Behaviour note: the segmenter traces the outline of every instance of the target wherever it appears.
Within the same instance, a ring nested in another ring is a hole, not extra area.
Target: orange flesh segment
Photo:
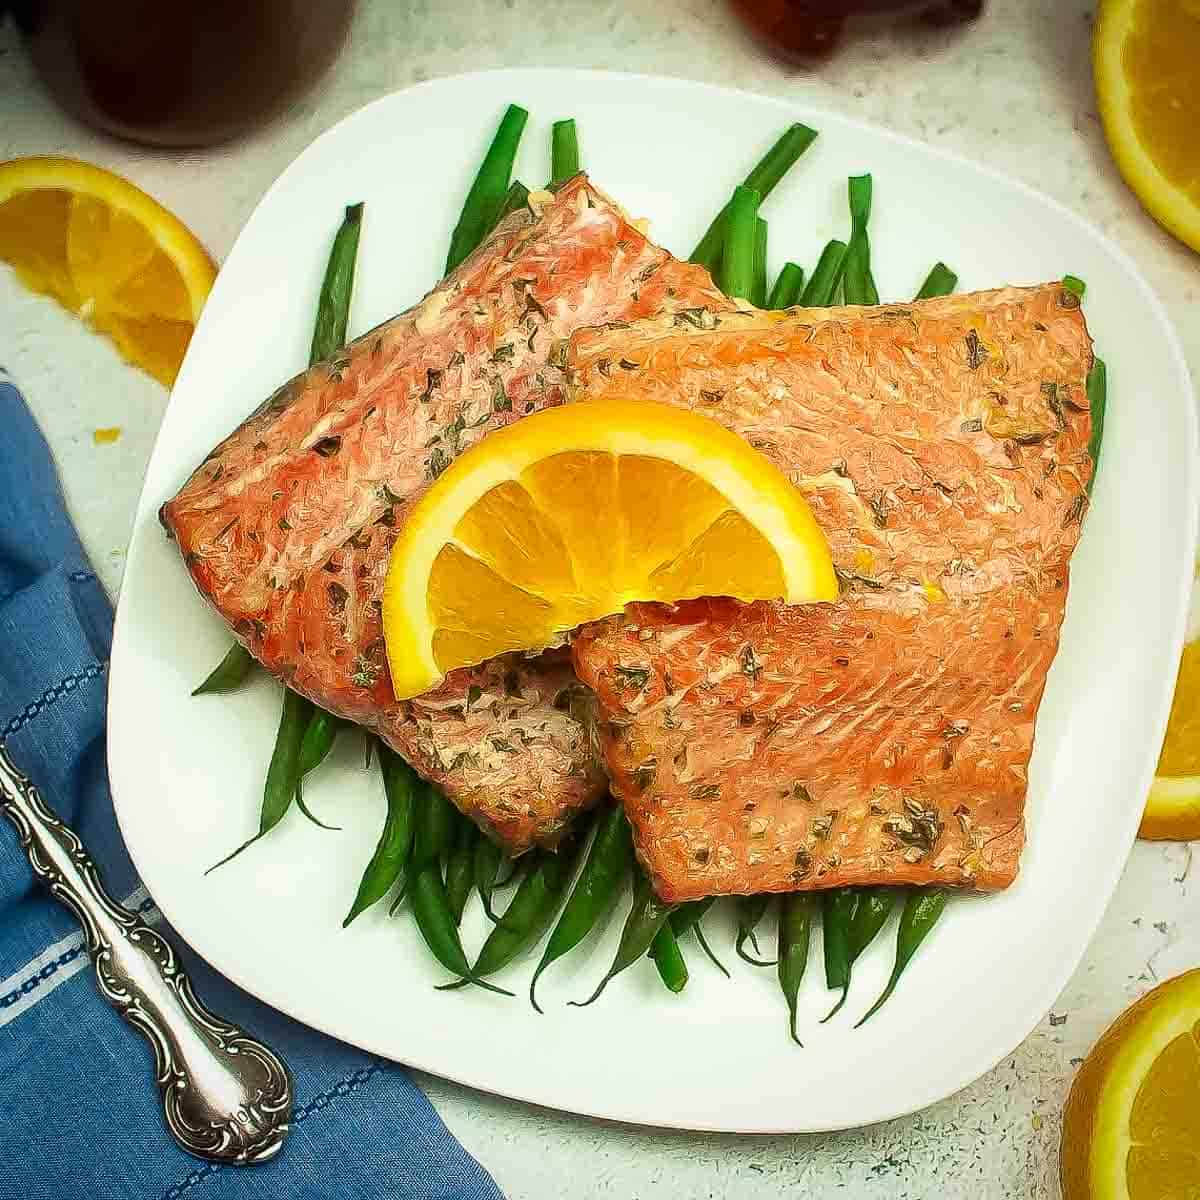
[[[1200,203],[1200,142],[1195,134],[1200,125],[1200,90],[1196,86],[1196,49],[1200,28],[1200,8],[1175,0],[1141,0],[1136,10],[1134,30],[1126,40],[1121,61],[1131,92],[1133,122],[1138,137],[1164,177]]]
[[[429,579],[429,608],[434,627],[434,657],[443,672],[507,650],[549,644],[559,631],[618,612],[625,599],[678,600],[719,592],[748,599],[786,594],[780,558],[768,541],[708,482],[675,463],[642,455],[619,455],[590,451],[569,451],[543,459],[521,473],[519,482],[505,482],[490,490],[460,520],[455,529],[456,543],[440,551]],[[583,503],[563,502],[566,497],[587,498]]]

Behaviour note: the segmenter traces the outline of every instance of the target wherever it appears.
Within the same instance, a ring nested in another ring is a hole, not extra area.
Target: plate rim
[[[794,120],[830,120],[1011,188],[1050,210],[1097,241],[1138,285],[1156,323],[1164,332],[1171,368],[1182,386],[1180,400],[1190,452],[1184,459],[1183,481],[1187,510],[1181,525],[1188,544],[1195,546],[1200,520],[1200,434],[1195,387],[1173,320],[1132,255],[1106,233],[1062,202],[1014,176],[954,151],[810,100],[808,96],[788,98],[676,76],[565,67],[507,67],[438,76],[377,97],[349,113],[302,147],[265,189],[239,231],[226,258],[233,256],[253,218],[313,150],[368,112],[409,94],[479,80],[500,81],[538,76],[613,85],[621,82],[689,92],[697,89],[776,108]],[[761,1122],[733,1124],[653,1117],[599,1106],[562,1106],[538,1096],[523,1084],[498,1088],[422,1060],[422,1054],[400,1060],[370,1037],[355,1036],[292,1002],[287,995],[222,959],[221,947],[203,935],[196,941],[176,923],[171,902],[155,894],[154,900],[170,925],[214,970],[257,999],[310,1028],[400,1064],[470,1088],[552,1111],[661,1129],[767,1135],[828,1132],[863,1127],[912,1114],[957,1093],[991,1071],[1029,1037],[1086,954],[1114,894],[1136,836],[1142,807],[1130,800],[1124,826],[1114,840],[1126,849],[1103,876],[1103,901],[1088,922],[1078,951],[1056,976],[1042,982],[1030,1020],[1019,1022],[1025,1030],[1012,1045],[992,1044],[982,1037],[963,1080],[948,1092],[939,1084],[922,1093],[919,1080],[912,1081],[901,1104],[882,1104],[854,1122]],[[136,555],[127,560],[114,620],[106,737],[114,809],[126,849],[140,878],[145,878],[144,866],[127,835],[127,820],[132,822],[132,802],[124,817],[111,767],[115,726],[113,698],[118,678],[124,675],[129,567],[138,565]],[[173,389],[150,454],[131,529],[131,548],[140,522],[159,505],[148,494],[149,476],[176,393]],[[1179,652],[1185,640],[1191,595],[1190,576],[1185,576],[1175,600],[1170,642]],[[1152,744],[1141,751],[1142,792],[1147,792],[1157,764],[1157,751]],[[1174,685],[1161,689],[1154,727],[1165,733]],[[186,380],[189,364],[186,356],[178,378]]]

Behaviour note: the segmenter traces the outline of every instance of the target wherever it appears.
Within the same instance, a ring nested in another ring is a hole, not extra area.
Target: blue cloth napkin
[[[77,923],[34,880],[9,822],[0,820],[0,1197],[43,1200],[152,1198],[158,1200],[290,1197],[435,1200],[504,1200],[496,1184],[450,1135],[433,1108],[401,1068],[305,1028],[254,1000],[208,968],[171,930],[160,926],[180,951],[198,992],[213,1008],[264,1038],[287,1060],[295,1078],[295,1122],[278,1158],[254,1167],[216,1167],[180,1151],[164,1129],[148,1046],[99,997]],[[66,514],[49,449],[15,386],[0,377],[0,738],[52,807],[83,837],[112,895],[155,918],[156,910],[136,876],[118,833],[107,784],[104,739],[107,666],[111,637],[112,610]]]

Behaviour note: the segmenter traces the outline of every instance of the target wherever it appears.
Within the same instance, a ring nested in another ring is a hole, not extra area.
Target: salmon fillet
[[[678,261],[646,239],[615,204],[580,175],[539,205],[506,219],[489,241],[413,308],[356,340],[333,360],[313,367],[286,383],[212,453],[160,513],[201,593],[229,623],[238,639],[275,675],[322,707],[372,729],[513,853],[555,842],[574,814],[601,795],[606,783],[578,713],[579,690],[567,655],[515,656],[452,673],[434,692],[402,704],[394,700],[382,639],[381,602],[389,550],[409,507],[456,456],[489,432],[539,408],[562,402],[561,373],[547,367],[551,349],[575,328],[692,309],[728,307],[704,270]]]
[[[958,296],[890,307],[712,315],[708,332],[656,319],[623,331],[583,331],[573,336],[567,358],[577,401],[622,394],[699,409],[739,433],[780,466],[805,493],[828,539],[842,589],[836,604],[795,607],[717,599],[668,606],[644,604],[581,632],[573,647],[576,671],[597,695],[604,760],[634,827],[639,855],[663,900],[865,884],[950,884],[990,891],[1013,881],[1024,839],[1023,811],[1036,716],[1065,610],[1069,561],[1087,504],[1089,417],[1085,384],[1092,349],[1076,296],[1057,285]]]

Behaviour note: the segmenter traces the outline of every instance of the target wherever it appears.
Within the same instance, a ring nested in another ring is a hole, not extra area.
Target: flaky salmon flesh
[[[511,852],[550,844],[609,784],[628,808],[641,858],[663,899],[874,883],[939,883],[994,890],[1014,879],[1024,835],[1023,809],[1036,715],[1065,608],[1069,560],[1086,510],[1089,340],[1076,297],[1056,284],[878,308],[739,312],[699,269],[677,261],[645,239],[613,203],[580,176],[530,212],[515,216],[418,306],[359,339],[334,360],[298,375],[214,451],[162,513],[200,590],[268,669],[323,707],[373,729]],[[672,606],[640,605],[578,633],[571,650],[502,658],[454,673],[433,693],[399,704],[392,694],[382,639],[380,604],[389,550],[411,504],[458,453],[492,430],[541,407],[614,395],[693,407],[729,426],[781,466],[805,493],[830,543],[843,591],[837,604],[796,608],[713,599]]]
[[[877,884],[945,884],[992,891],[1014,880],[1024,839],[1023,813],[1036,716],[1064,617],[1069,563],[1087,506],[1089,415],[1085,381],[1093,354],[1077,297],[1056,283],[892,306],[654,319],[630,328],[580,331],[570,343],[571,399],[581,403],[619,394],[703,411],[756,445],[804,491],[828,539],[842,589],[836,604],[797,607],[716,599],[628,607],[623,615],[583,629],[572,647],[576,672],[596,694],[606,768],[634,827],[637,851],[662,900],[678,902],[705,896]]]
[[[359,338],[334,359],[294,377],[215,450],[160,512],[202,594],[229,623],[239,640],[275,675],[322,707],[374,731],[509,850],[517,854],[534,844],[553,845],[574,816],[604,793],[606,782],[577,707],[586,703],[564,652],[527,659],[516,655],[452,673],[434,692],[400,704],[393,696],[382,638],[381,603],[389,551],[407,510],[452,459],[490,431],[562,399],[561,373],[547,365],[552,349],[575,328],[674,312],[729,307],[704,270],[678,261],[646,239],[617,206],[581,176],[505,222],[487,242],[413,309]]]

